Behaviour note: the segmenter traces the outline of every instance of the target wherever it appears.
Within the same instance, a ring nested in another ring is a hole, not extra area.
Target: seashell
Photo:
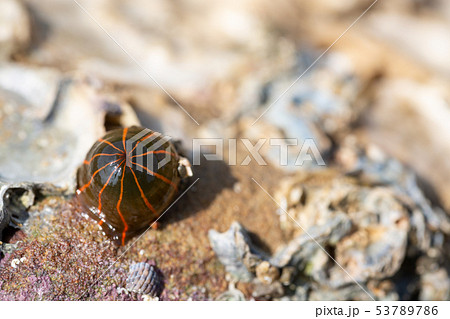
[[[78,185],[77,196],[80,202],[87,210],[89,215],[95,219],[104,230],[123,245],[129,237],[150,226],[172,202],[177,192],[180,180],[179,170],[180,158],[174,146],[167,138],[156,132],[135,126],[129,128],[112,130],[94,144],[88,153],[83,165],[79,170],[77,175]]]
[[[139,262],[131,265],[128,277],[126,281],[126,289],[131,292],[149,295],[153,297],[159,297],[162,292],[164,288],[164,284],[163,277],[161,273],[156,267],[145,262]]]

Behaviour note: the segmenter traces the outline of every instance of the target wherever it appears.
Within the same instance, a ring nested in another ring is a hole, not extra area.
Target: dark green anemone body
[[[129,128],[112,130],[94,144],[88,153],[83,165],[79,170],[77,176],[78,187],[77,194],[79,201],[87,210],[88,214],[96,220],[105,232],[123,245],[132,236],[149,227],[164,211],[173,200],[176,194],[180,179],[177,169],[179,157],[173,145],[167,138],[156,132],[143,128],[134,126]]]

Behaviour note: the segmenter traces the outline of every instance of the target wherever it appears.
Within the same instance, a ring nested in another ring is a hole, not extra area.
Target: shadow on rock
[[[231,174],[229,166],[224,161],[209,161],[202,159],[201,164],[197,166],[193,166],[194,176],[181,188],[178,196],[179,200],[174,204],[160,220],[163,228],[165,224],[174,223],[193,215],[199,211],[207,209],[218,195],[225,189],[233,186],[236,180]],[[179,197],[189,186],[197,180],[198,177],[198,180],[183,196]]]

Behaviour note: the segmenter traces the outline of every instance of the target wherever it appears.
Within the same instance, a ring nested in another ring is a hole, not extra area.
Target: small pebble
[[[256,268],[256,275],[259,280],[263,283],[266,284],[270,284],[279,278],[280,274],[278,269],[270,264],[270,263],[266,261],[262,261]]]

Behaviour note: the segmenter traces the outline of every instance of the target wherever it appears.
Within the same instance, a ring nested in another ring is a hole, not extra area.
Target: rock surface
[[[283,0],[274,5],[268,0],[231,2],[159,1],[79,0],[80,4],[103,28],[74,3],[57,0],[4,0],[0,2],[0,276],[0,300],[316,300],[410,300],[449,299],[450,171],[448,164],[449,81],[448,58],[450,7],[445,0],[378,2],[344,36],[340,36],[373,1]],[[236,139],[236,153],[227,141],[225,145],[222,161],[203,160],[193,167],[194,176],[179,192],[183,195],[158,222],[160,226],[135,237],[126,247],[116,247],[72,200],[75,189],[74,174],[92,143],[108,129],[139,124],[179,139],[187,157],[192,157],[193,138]],[[159,294],[145,295],[138,289],[127,290],[126,279],[132,265],[152,260],[164,276],[164,290]],[[316,155],[299,166],[294,162],[305,139],[312,139],[325,164],[319,166]],[[260,165],[248,150],[262,140],[261,155],[265,163]],[[296,139],[297,146],[285,140],[273,147],[268,139]],[[288,148],[286,160],[281,158],[281,148]]]

